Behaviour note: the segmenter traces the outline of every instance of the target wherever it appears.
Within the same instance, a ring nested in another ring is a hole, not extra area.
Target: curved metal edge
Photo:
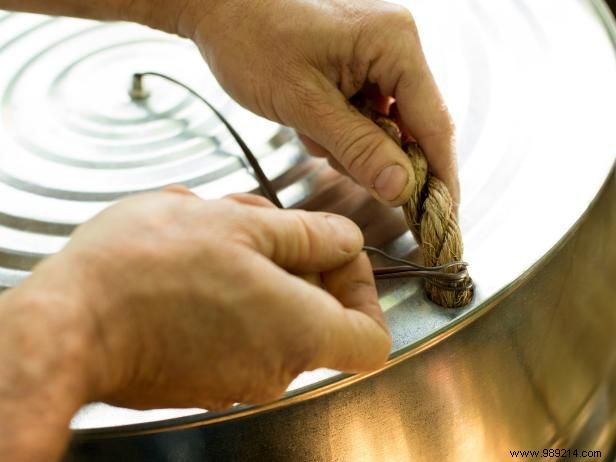
[[[450,337],[489,312],[513,292],[525,284],[546,265],[571,238],[583,223],[606,188],[612,176],[616,174],[616,163],[607,175],[601,187],[584,212],[562,238],[541,258],[518,278],[499,292],[489,301],[457,319],[453,323],[437,331],[431,336],[398,352],[379,370],[369,373],[352,375],[343,374],[324,380],[319,388],[312,388],[315,384],[308,386],[312,389],[302,388],[295,390],[279,400],[256,406],[239,406],[221,413],[208,413],[159,421],[123,426],[73,430],[73,439],[78,440],[88,440],[138,436],[207,426],[223,422],[239,419],[259,413],[285,408],[300,402],[305,402],[333,392],[378,375],[404,361],[428,349]]]
[[[493,296],[491,300],[455,320],[419,343],[412,344],[392,355],[386,364],[380,369],[371,373],[351,375],[341,374],[320,382],[321,386],[315,388],[319,383],[295,390],[279,400],[256,406],[239,406],[223,413],[206,413],[185,417],[125,426],[73,430],[73,439],[81,440],[101,439],[147,435],[211,425],[222,422],[239,419],[259,413],[288,407],[300,402],[311,400],[380,374],[392,367],[436,345],[491,311],[498,303],[524,284],[554,257],[554,256],[570,239],[587,217],[589,212],[602,194],[616,170],[616,163],[609,172],[594,198],[575,223],[548,252],[514,281]],[[616,48],[616,19],[604,0],[590,0],[593,7],[604,24],[607,33]]]
[[[604,24],[607,32],[616,47],[616,18],[607,4],[605,0],[591,0],[591,3],[595,10],[597,14]]]

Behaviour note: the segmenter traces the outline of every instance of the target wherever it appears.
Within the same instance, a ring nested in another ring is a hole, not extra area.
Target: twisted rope
[[[366,252],[376,253],[400,265],[373,269],[375,278],[380,279],[415,277],[423,277],[426,281],[426,289],[430,299],[445,307],[460,307],[469,303],[473,294],[473,283],[466,270],[467,264],[461,261],[462,253],[461,235],[452,206],[452,200],[447,189],[443,183],[429,174],[426,158],[418,145],[411,143],[402,144],[402,135],[399,127],[394,121],[371,110],[365,100],[353,101],[366,116],[370,118],[389,134],[408,154],[413,166],[416,180],[415,188],[408,203],[404,207],[405,215],[409,228],[422,248],[426,266],[422,266],[401,258],[391,256],[379,249],[367,246],[363,247]],[[143,86],[143,77],[148,76],[159,77],[185,89],[196,98],[208,106],[227,128],[242,150],[252,168],[263,192],[277,207],[283,208],[271,183],[261,168],[257,159],[233,127],[204,97],[187,85],[169,76],[155,72],[144,72],[133,75],[130,96],[135,101],[143,101],[149,97],[149,91]]]
[[[466,265],[462,263],[463,249],[462,237],[453,206],[453,201],[445,184],[430,173],[427,160],[419,145],[413,142],[403,143],[401,130],[393,120],[370,109],[365,102],[355,103],[363,114],[371,119],[389,135],[403,150],[408,156],[413,167],[415,184],[408,202],[403,207],[404,215],[409,228],[420,247],[426,267],[435,267],[450,264],[443,271],[450,273],[458,273],[464,271],[465,277],[445,284],[443,280],[425,277],[425,287],[428,297],[434,302],[444,307],[453,308],[461,307],[470,303],[474,292],[472,280],[466,271]]]

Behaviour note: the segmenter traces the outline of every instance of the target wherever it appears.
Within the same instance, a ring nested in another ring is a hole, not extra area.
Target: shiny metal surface
[[[483,311],[482,315],[461,329],[442,338],[433,345],[421,345],[406,352],[405,358],[378,374],[318,396],[305,396],[290,405],[204,426],[200,418],[186,419],[163,431],[157,426],[102,432],[84,432],[77,434],[65,462],[226,460],[231,461],[363,461],[422,462],[445,461],[463,462],[512,460],[509,451],[560,448],[601,451],[600,459],[582,459],[607,461],[607,453],[616,440],[616,316],[614,279],[616,272],[616,178],[613,174],[609,185],[574,234],[519,282],[520,286]]]
[[[96,452],[121,460],[195,460],[211,454],[249,460],[270,449],[274,460],[505,460],[500,451],[508,444],[546,445],[582,434],[588,418],[603,408],[612,414],[597,421],[606,441],[613,438],[615,388],[614,377],[614,295],[614,187],[605,191],[602,206],[587,219],[587,234],[571,230],[598,194],[614,162],[616,147],[616,57],[598,2],[580,0],[406,1],[417,18],[426,52],[458,125],[463,198],[461,224],[477,293],[474,303],[462,311],[447,311],[427,302],[417,281],[391,281],[380,284],[381,301],[395,339],[390,367],[372,378],[347,378],[325,369],[302,375],[292,386],[287,399],[269,406],[273,412],[241,407],[225,415],[204,414],[202,410],[162,410],[139,412],[93,404],[76,416],[72,427],[84,431],[68,460],[94,460]],[[138,26],[6,14],[0,18],[0,200],[0,286],[10,287],[23,278],[36,260],[61,248],[72,228],[121,196],[175,182],[187,183],[204,198],[255,188],[257,184],[242,165],[238,150],[210,113],[177,88],[157,80],[147,80],[152,96],[146,106],[132,104],[127,93],[132,72],[152,70],[170,74],[198,89],[223,110],[263,162],[267,174],[277,179],[283,203],[348,213],[364,226],[370,240],[401,256],[416,247],[394,214],[375,205],[351,184],[316,162],[308,161],[288,132],[237,107],[221,92],[191,44]],[[152,436],[114,439],[122,434],[169,430]],[[537,272],[537,262],[550,255],[550,271]],[[603,265],[612,272],[598,279],[592,270]],[[579,247],[554,248],[564,237]],[[117,426],[115,431],[92,429]],[[111,436],[101,442],[96,435]]]
[[[291,132],[239,109],[220,89],[211,75],[207,74],[197,51],[189,43],[140,27],[124,24],[101,24],[93,22],[2,13],[0,20],[0,66],[1,124],[0,193],[4,199],[0,211],[0,286],[10,286],[19,281],[38,259],[61,248],[73,227],[89,218],[115,200],[128,194],[155,189],[174,182],[187,184],[204,197],[217,197],[233,191],[254,189],[256,183],[244,167],[241,152],[215,118],[183,90],[156,80],[149,81],[152,97],[142,104],[133,104],[128,93],[133,71],[150,69],[179,74],[212,100],[238,128],[249,127],[251,144],[271,177],[276,178],[296,164],[301,153],[297,146],[286,142]]]

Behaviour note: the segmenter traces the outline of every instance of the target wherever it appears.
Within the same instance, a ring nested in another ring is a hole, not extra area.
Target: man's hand
[[[0,0],[0,8],[103,19],[120,19],[131,20],[191,38],[196,42],[220,83],[240,104],[265,117],[295,128],[310,151],[317,156],[328,157],[332,166],[347,173],[387,205],[401,205],[408,199],[414,180],[406,155],[388,137],[350,106],[347,100],[361,90],[368,95],[376,110],[387,113],[391,101],[396,100],[397,108],[394,115],[408,134],[414,137],[426,153],[432,172],[447,184],[455,203],[460,202],[452,120],[426,62],[413,18],[406,9],[378,0],[94,0],[84,2],[70,0]]]
[[[433,172],[448,185],[456,204],[459,198],[453,124],[424,57],[413,18],[407,10],[385,2],[370,0],[268,0],[256,2],[252,0],[186,0],[187,4],[178,22],[178,31],[196,42],[220,83],[236,100],[249,109],[270,119],[295,128],[306,145],[313,154],[330,158],[332,165],[343,169],[378,198],[389,205],[400,205],[408,199],[414,180],[407,156],[377,126],[358,113],[347,101],[361,90],[369,96],[376,109],[387,112],[391,98],[395,99],[402,124],[424,149]]]
[[[11,460],[53,460],[49,448],[61,448],[71,414],[86,401],[99,400],[136,408],[167,407],[201,407],[218,410],[237,402],[260,403],[278,398],[298,373],[324,366],[350,372],[370,371],[384,364],[390,349],[390,338],[379,303],[369,260],[361,251],[363,240],[360,230],[350,221],[333,214],[278,210],[260,196],[242,195],[215,201],[203,201],[181,187],[166,191],[138,196],[120,202],[78,229],[65,249],[40,265],[26,282],[0,296],[0,393],[15,395],[10,399],[0,398],[0,455],[24,454],[36,450],[47,455],[41,459],[11,457]]]
[[[109,368],[100,378],[100,395],[120,404],[132,406],[200,406],[217,410],[238,402],[259,403],[277,398],[300,372],[326,366],[350,372],[369,371],[383,364],[389,352],[389,340],[368,259],[361,251],[363,239],[358,227],[345,218],[329,214],[277,210],[261,197],[246,195],[215,201],[204,201],[187,192],[166,192],[129,198],[78,229],[56,266],[78,268],[89,276],[84,296],[89,298],[88,311],[97,324],[98,341],[107,346],[97,364],[109,364]],[[320,272],[324,290],[298,276]]]

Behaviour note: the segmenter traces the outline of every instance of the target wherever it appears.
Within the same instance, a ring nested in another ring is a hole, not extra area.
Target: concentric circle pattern
[[[296,164],[301,152],[294,144],[281,144],[288,134],[279,126],[259,118],[238,107],[221,90],[191,43],[142,27],[126,24],[102,24],[94,22],[23,15],[3,15],[0,24],[0,93],[1,97],[0,158],[0,286],[11,287],[41,258],[60,249],[73,228],[116,200],[130,194],[157,189],[172,183],[184,183],[205,198],[219,197],[228,193],[255,189],[257,184],[248,170],[234,141],[210,111],[181,88],[156,78],[146,79],[152,96],[140,104],[133,102],[128,94],[132,73],[151,70],[166,73],[188,83],[207,97],[237,128],[262,161],[269,177],[276,178]]]
[[[145,79],[152,96],[138,105],[127,96],[133,72],[152,71],[166,73],[192,86],[219,107],[261,159],[266,173],[277,182],[284,204],[292,205],[314,194],[312,178],[300,164],[304,154],[288,131],[247,112],[231,102],[208,72],[193,44],[137,26],[0,13],[0,286],[11,287],[23,278],[37,260],[62,248],[73,228],[122,196],[182,182],[206,199],[256,188],[257,183],[245,167],[237,146],[210,112],[181,89],[159,79]],[[393,339],[393,356],[419,346],[442,334],[485,306],[548,254],[568,234],[596,196],[613,166],[616,147],[616,61],[612,42],[593,6],[599,0],[503,0],[495,3],[476,0],[398,1],[412,9],[433,71],[458,126],[458,147],[463,198],[460,215],[468,262],[477,287],[475,301],[464,310],[447,311],[428,302],[418,281],[386,281],[378,287]],[[135,424],[185,416],[201,410],[161,410],[144,413],[95,405],[85,408],[72,423],[78,429]],[[321,370],[302,375],[291,387],[295,395],[341,377],[333,371]],[[405,255],[413,244],[408,233],[389,243],[388,251]]]

